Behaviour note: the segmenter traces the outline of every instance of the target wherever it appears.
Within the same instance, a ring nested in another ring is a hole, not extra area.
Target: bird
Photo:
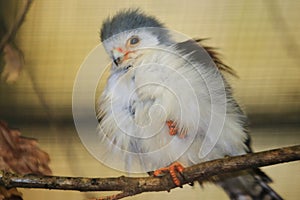
[[[104,20],[100,32],[100,38],[111,63],[107,80],[105,87],[97,102],[98,136],[106,150],[103,154],[104,163],[111,163],[113,167],[130,173],[149,172],[155,176],[161,176],[166,173],[170,173],[175,185],[180,186],[179,174],[187,167],[199,163],[224,157],[240,155],[252,152],[247,117],[233,96],[232,89],[226,78],[225,73],[235,75],[235,71],[222,62],[216,49],[203,44],[204,39],[194,39],[178,36],[155,17],[144,13],[139,9],[124,9]],[[259,168],[255,168],[232,173],[214,176],[209,180],[224,189],[230,199],[283,199],[268,184],[273,181]]]

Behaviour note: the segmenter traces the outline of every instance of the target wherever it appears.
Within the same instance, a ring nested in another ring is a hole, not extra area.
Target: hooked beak
[[[124,55],[123,50],[120,48],[116,48],[112,50],[112,57],[113,61],[117,66],[123,61]]]
[[[125,51],[121,48],[116,48],[112,50],[112,55],[113,61],[117,66],[125,60],[128,59],[128,54],[130,53],[129,51]]]
[[[129,55],[130,53],[134,53],[134,51],[124,50],[121,48],[114,48],[112,51],[112,58],[114,62],[117,66],[119,65],[126,60],[129,59]]]

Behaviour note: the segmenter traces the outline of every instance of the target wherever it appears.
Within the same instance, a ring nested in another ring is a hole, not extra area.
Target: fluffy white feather
[[[139,56],[129,60],[121,66],[114,66],[99,104],[103,118],[100,123],[100,136],[113,143],[107,143],[107,148],[110,152],[123,153],[123,168],[135,172],[140,170],[145,171],[151,171],[168,165],[177,160],[186,166],[204,161],[222,157],[226,155],[244,154],[248,148],[243,144],[247,137],[239,120],[239,114],[229,110],[230,115],[222,115],[222,113],[212,113],[211,106],[212,106],[211,95],[215,98],[223,98],[221,94],[225,93],[223,83],[207,84],[216,82],[218,76],[222,82],[221,76],[215,67],[208,67],[198,63],[192,62],[188,55],[182,56],[174,46],[161,46],[152,47],[154,39],[143,31],[135,32],[131,34],[126,33],[115,38],[106,45],[106,49],[115,48],[113,40],[125,41],[133,34],[138,34],[144,43],[138,51]],[[206,133],[211,122],[212,115],[220,119],[225,117],[225,124],[216,124],[222,128],[221,134],[210,135]],[[174,136],[169,136],[169,130],[166,124],[167,119],[177,123],[178,129],[187,134],[183,137],[180,133]],[[233,105],[225,99],[225,106],[221,99],[214,99],[215,111],[225,107],[230,110]],[[128,70],[123,68],[130,63],[132,67]],[[214,147],[210,152],[206,147]],[[128,159],[128,152],[132,153]],[[114,149],[123,149],[118,152]],[[204,138],[207,143],[203,145]],[[145,48],[150,44],[152,44],[149,48]],[[213,91],[215,94],[208,93]]]

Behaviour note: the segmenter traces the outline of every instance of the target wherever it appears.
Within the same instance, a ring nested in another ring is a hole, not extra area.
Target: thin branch
[[[24,21],[27,13],[33,0],[26,0],[25,3],[24,7],[18,19],[17,20],[9,30],[4,36],[1,41],[0,44],[0,51],[2,51],[6,43],[7,43],[12,39],[14,38],[18,30]]]
[[[113,196],[101,198],[104,199],[118,199],[145,192],[162,191],[169,191],[176,187],[169,174],[161,177],[125,177],[123,176],[115,178],[93,178],[71,177],[47,176],[43,176],[27,175],[23,176],[5,172],[0,173],[0,184],[8,188],[12,187],[31,188],[39,188],[65,190],[92,191],[122,191],[118,194]],[[228,157],[198,164],[187,168],[183,172],[184,181],[182,179],[182,184],[190,183],[196,180],[206,180],[210,177],[215,175],[233,172],[246,169],[259,167],[298,160],[300,160],[300,145],[287,147],[278,149],[232,157]]]

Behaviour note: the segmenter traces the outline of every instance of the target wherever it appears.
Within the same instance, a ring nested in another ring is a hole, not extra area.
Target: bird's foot
[[[163,175],[167,172],[169,172],[172,178],[172,179],[176,186],[181,186],[181,182],[177,175],[178,173],[181,174],[182,174],[182,173],[185,168],[178,162],[174,162],[174,163],[167,167],[161,168],[154,171],[153,175],[155,176],[159,176]]]
[[[186,130],[182,130],[179,132],[176,122],[172,121],[173,120],[169,120],[167,121],[166,122],[166,123],[169,129],[169,134],[172,136],[174,136],[179,133],[179,137],[182,138],[183,138],[187,135],[187,131]]]
[[[171,120],[168,120],[166,123],[169,128],[169,134],[173,136],[174,135],[176,135],[178,131],[177,124]]]

